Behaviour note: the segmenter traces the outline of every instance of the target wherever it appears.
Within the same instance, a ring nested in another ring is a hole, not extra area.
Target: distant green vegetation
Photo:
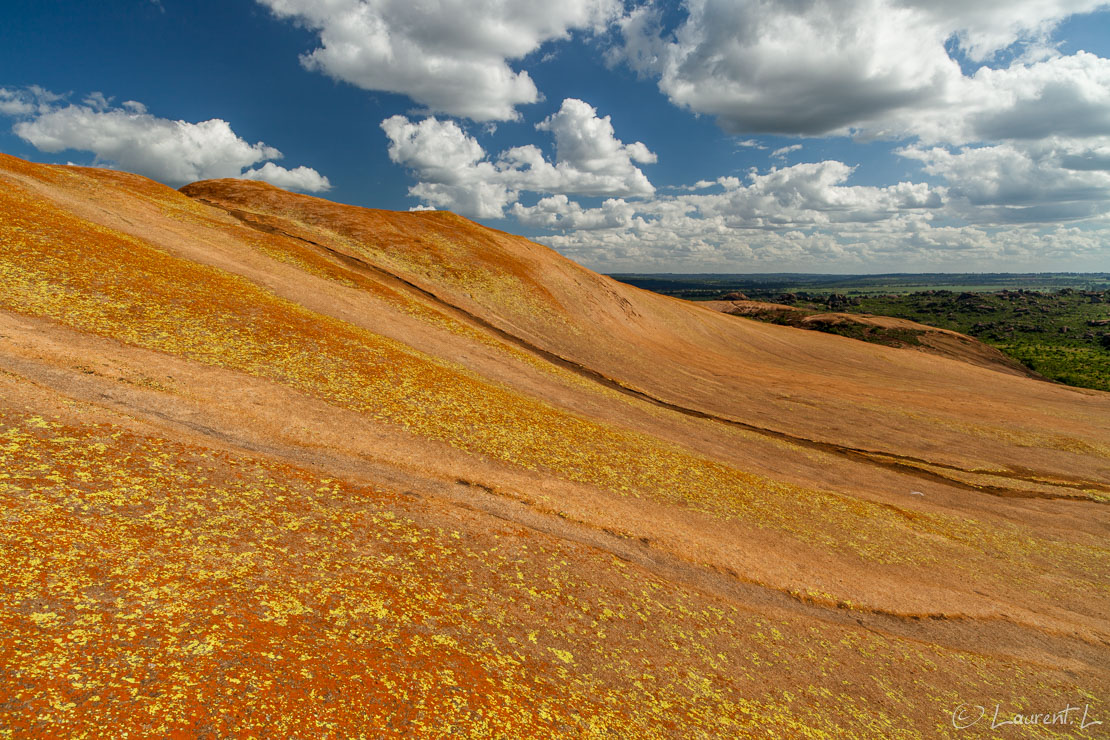
[[[1110,391],[1110,273],[1089,274],[816,276],[798,275],[613,276],[647,289],[696,300],[719,299],[728,295],[791,305],[803,309],[893,316],[967,334],[999,349],[1047,378],[1075,386]],[[772,314],[752,317],[774,320]],[[852,335],[852,328],[835,332]]]
[[[1026,290],[986,293],[939,291],[918,292],[905,295],[862,296],[858,305],[851,301],[837,310],[855,313],[862,312],[899,317],[971,335],[999,349],[1045,377],[1075,386],[1110,390],[1110,291],[1082,291],[1066,288],[1052,293]]]
[[[945,273],[865,275],[824,275],[789,273],[765,274],[612,274],[613,278],[651,291],[693,300],[712,300],[727,292],[739,291],[749,295],[755,300],[765,300],[783,293],[840,293],[851,295],[922,292],[929,290],[948,290],[956,292],[991,292],[1022,289],[1046,292],[1067,288],[1078,290],[1110,290],[1110,273],[985,273],[959,274]]]

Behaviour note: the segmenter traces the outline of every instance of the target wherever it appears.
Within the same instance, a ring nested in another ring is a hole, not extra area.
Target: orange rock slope
[[[613,282],[528,241],[440,212],[395,213],[344,206],[241,180],[206,181],[175,191],[137,176],[104,170],[39,165],[0,155],[0,561],[0,737],[94,737],[931,737],[1022,736],[1020,725],[991,729],[990,717],[1088,707],[1088,722],[1036,730],[1094,737],[1110,723],[1110,394],[1074,389],[945,357],[738,318]],[[962,731],[952,724],[982,706],[989,716]]]
[[[862,340],[898,347],[912,347],[918,350],[959,360],[997,371],[1040,379],[1044,377],[994,348],[970,336],[904,319],[892,317],[834,312],[824,313],[788,305],[748,300],[706,300],[699,305],[730,315],[749,317],[805,329],[845,334]]]

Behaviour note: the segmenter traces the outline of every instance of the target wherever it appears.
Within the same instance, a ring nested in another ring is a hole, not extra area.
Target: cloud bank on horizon
[[[1084,15],[1110,29],[1110,3],[1100,0],[796,0],[688,0],[678,4],[587,0],[542,4],[521,0],[255,0],[278,24],[299,27],[313,47],[299,56],[300,73],[352,86],[374,97],[382,116],[365,124],[383,133],[382,152],[405,177],[414,208],[443,208],[526,232],[589,266],[610,271],[873,271],[877,269],[1110,269],[1110,61],[1097,51],[1068,50],[1067,22]],[[240,138],[222,118],[194,123],[155,117],[139,102],[112,103],[101,94],[73,103],[39,88],[0,88],[0,113],[13,117],[15,134],[41,151],[88,150],[100,160],[174,184],[210,177],[249,177],[308,192],[329,190],[329,179],[313,168],[276,166],[279,150]],[[685,135],[681,125],[656,138],[622,134],[622,126],[645,130],[641,116],[660,117],[662,105],[694,129],[704,119],[715,123],[727,147],[688,163],[672,138]],[[581,85],[592,93],[546,98],[542,81],[582,74],[585,57],[600,81],[645,80],[639,97],[603,84]]]

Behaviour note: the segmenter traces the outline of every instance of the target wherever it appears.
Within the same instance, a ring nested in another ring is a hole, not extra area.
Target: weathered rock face
[[[1039,378],[1043,377],[996,349],[972,337],[908,320],[891,317],[832,312],[822,313],[786,305],[749,301],[709,302],[701,304],[730,315],[753,318],[778,325],[829,333],[884,346],[910,348],[1007,373]],[[996,328],[997,324],[980,322],[970,327],[972,335]],[[1005,331],[1014,331],[1015,327],[1005,327]]]
[[[396,213],[345,206],[245,181],[200,182],[178,192],[124,172],[38,165],[0,155],[0,573],[1,727],[17,736],[279,736],[744,737],[935,735],[960,700],[1062,706],[1090,695],[1095,716],[1110,715],[1110,636],[1105,599],[1110,396],[1053,385],[954,356],[975,348],[954,334],[950,356],[746,320],[616,283],[535,244],[446,213]]]

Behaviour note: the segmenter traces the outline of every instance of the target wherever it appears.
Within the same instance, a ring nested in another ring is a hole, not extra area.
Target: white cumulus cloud
[[[586,209],[563,196],[547,197],[531,208],[516,206],[513,212],[527,223],[565,229],[627,226],[641,219],[641,226],[655,225],[665,228],[684,221],[702,222],[695,228],[731,229],[776,230],[822,227],[838,224],[868,224],[902,218],[917,210],[916,218],[931,219],[930,211],[941,208],[945,191],[925,184],[904,182],[884,187],[850,185],[845,184],[855,169],[839,161],[829,160],[771,169],[761,174],[753,170],[744,181],[731,177],[722,177],[715,183],[699,183],[706,186],[719,183],[723,190],[718,193],[666,196],[636,201],[610,200],[598,208]]]
[[[778,148],[773,151],[771,155],[773,158],[780,159],[784,159],[791,153],[802,149],[803,145],[799,144],[795,144]]]
[[[556,148],[555,162],[549,161],[538,147],[530,145],[511,148],[493,158],[456,122],[428,118],[416,123],[401,115],[392,116],[380,124],[390,140],[389,154],[392,160],[411,170],[419,182],[409,192],[430,204],[478,217],[502,217],[505,208],[517,200],[521,192],[636,197],[651,196],[655,189],[636,163],[653,163],[657,157],[641,142],[626,144],[617,139],[609,117],[600,118],[593,107],[578,99],[566,99],[558,111],[535,127],[554,136]]]
[[[86,96],[82,104],[60,104],[59,97],[37,89],[20,93],[0,92],[0,111],[18,118],[12,131],[41,151],[55,153],[70,149],[92,152],[98,160],[173,185],[181,185],[198,180],[241,176],[269,181],[279,186],[316,192],[330,188],[327,179],[314,170],[304,167],[288,170],[266,161],[283,157],[280,151],[261,142],[251,144],[235,134],[228,122],[221,119],[212,119],[196,123],[160,118],[148,113],[144,104],[129,100],[116,107],[101,92]],[[262,162],[267,162],[261,169],[243,170]]]
[[[601,223],[601,210],[547,202],[526,215],[532,223],[565,230],[546,240],[585,258],[591,243],[610,261],[674,250],[675,260],[768,260],[804,266],[805,260],[846,259],[881,262],[903,251],[926,267],[939,255],[959,255],[960,264],[983,264],[993,258],[1036,260],[1038,254],[1090,259],[1110,215],[1110,61],[1089,52],[1061,53],[1052,35],[1065,18],[1110,8],[1104,0],[686,0],[675,25],[651,3],[631,10],[619,22],[623,44],[609,55],[654,80],[672,103],[698,114],[712,115],[727,133],[893,140],[901,144],[895,153],[918,163],[939,185],[901,183],[878,189],[846,185],[851,168],[835,161],[774,168],[720,192],[641,201],[621,225],[576,232],[575,223]],[[778,162],[801,145],[792,143],[770,153]],[[696,193],[711,184],[705,180],[672,190]],[[737,147],[753,147],[758,139],[737,140]]]
[[[35,84],[26,88],[12,89],[0,88],[0,114],[10,116],[26,116],[36,112],[48,110],[52,104],[63,98]]]
[[[944,148],[904,150],[902,155],[922,159],[927,170],[957,184],[943,186],[907,182],[881,187],[848,184],[854,168],[834,160],[752,171],[743,179],[727,177],[697,183],[699,191],[717,185],[721,191],[658,196],[635,201],[614,198],[592,209],[562,195],[543,198],[532,208],[517,204],[511,211],[522,224],[550,231],[537,239],[596,269],[607,271],[791,271],[858,270],[862,272],[959,269],[993,271],[1000,262],[1022,269],[1052,269],[1062,264],[1100,270],[1105,260],[1104,230],[1059,222],[1090,215],[1094,204],[1108,197],[1110,182],[1099,168],[1069,169],[1062,165],[1070,157],[1083,161],[1110,159],[1110,149],[1070,152],[1048,145],[1036,154],[1053,162],[1058,174],[1047,183],[1036,183],[1036,173],[1045,171],[1046,163],[1029,163],[1027,149],[974,147],[954,152]]]
[[[637,207],[621,199],[607,199],[599,208],[585,209],[576,202],[570,201],[566,195],[558,194],[540,199],[534,206],[526,207],[519,203],[514,204],[512,212],[519,222],[528,226],[566,230],[590,230],[625,227],[630,226]]]
[[[542,98],[528,72],[512,68],[510,61],[522,59],[549,41],[568,38],[573,30],[600,31],[621,13],[620,0],[563,0],[545,3],[518,0],[313,0],[258,0],[278,17],[294,19],[318,33],[320,46],[302,57],[303,66],[365,89],[404,94],[423,106],[426,113],[441,113],[481,121],[518,119],[516,106],[535,102]]]
[[[702,181],[686,190],[720,187],[718,192],[660,195],[639,200],[611,199],[592,209],[559,194],[543,198],[533,206],[514,205],[511,212],[523,224],[552,232],[538,239],[593,267],[604,270],[649,269],[688,271],[774,269],[806,270],[853,264],[869,270],[886,260],[896,265],[903,252],[929,266],[940,255],[960,254],[962,259],[997,254],[982,230],[952,231],[933,223],[946,215],[947,189],[923,183],[903,182],[883,187],[848,184],[855,168],[835,159],[749,172],[745,178],[723,177],[714,182]]]
[[[927,173],[942,176],[950,183],[949,192],[959,216],[970,222],[999,224],[1082,220],[1105,213],[1110,202],[1110,143],[1093,147],[1078,145],[1073,141],[1055,139],[1023,144],[1006,143],[992,146],[966,147],[955,151],[940,147],[929,148],[911,147],[899,151],[903,156],[922,161]]]
[[[658,79],[660,90],[674,102],[695,112],[714,115],[725,131],[774,133],[814,136],[857,131],[916,136],[916,117],[942,109],[947,117],[969,114],[983,98],[999,101],[992,91],[998,79],[987,72],[967,78],[948,50],[953,38],[966,58],[979,62],[1021,43],[1028,53],[1012,62],[1013,74],[1020,75],[1031,57],[1055,55],[1048,35],[1064,18],[1108,6],[1105,0],[983,0],[979,3],[949,0],[687,0],[687,16],[672,33],[661,33],[658,14],[650,5],[635,9],[620,22],[625,46],[613,56]],[[1088,89],[1055,90],[1065,101],[1089,93]],[[1028,102],[1032,98],[1015,85],[1010,90]],[[1082,67],[1094,59],[1079,58]]]
[[[1044,139],[1048,137],[1065,137],[1075,139],[1110,137],[1110,60],[1082,51],[1070,56],[1059,56],[1028,65],[1020,64],[1001,69],[981,68],[964,85],[956,106],[961,115],[948,117],[948,121],[932,119],[933,129],[920,131],[921,139],[952,142]]]
[[[314,169],[304,166],[288,169],[272,162],[266,162],[262,167],[244,171],[238,178],[263,181],[288,190],[307,192],[324,192],[331,189],[330,181]]]
[[[21,95],[19,91],[15,91],[4,88],[0,88],[0,114],[11,116],[24,115],[32,113],[35,109],[34,105],[29,98],[29,96]]]

